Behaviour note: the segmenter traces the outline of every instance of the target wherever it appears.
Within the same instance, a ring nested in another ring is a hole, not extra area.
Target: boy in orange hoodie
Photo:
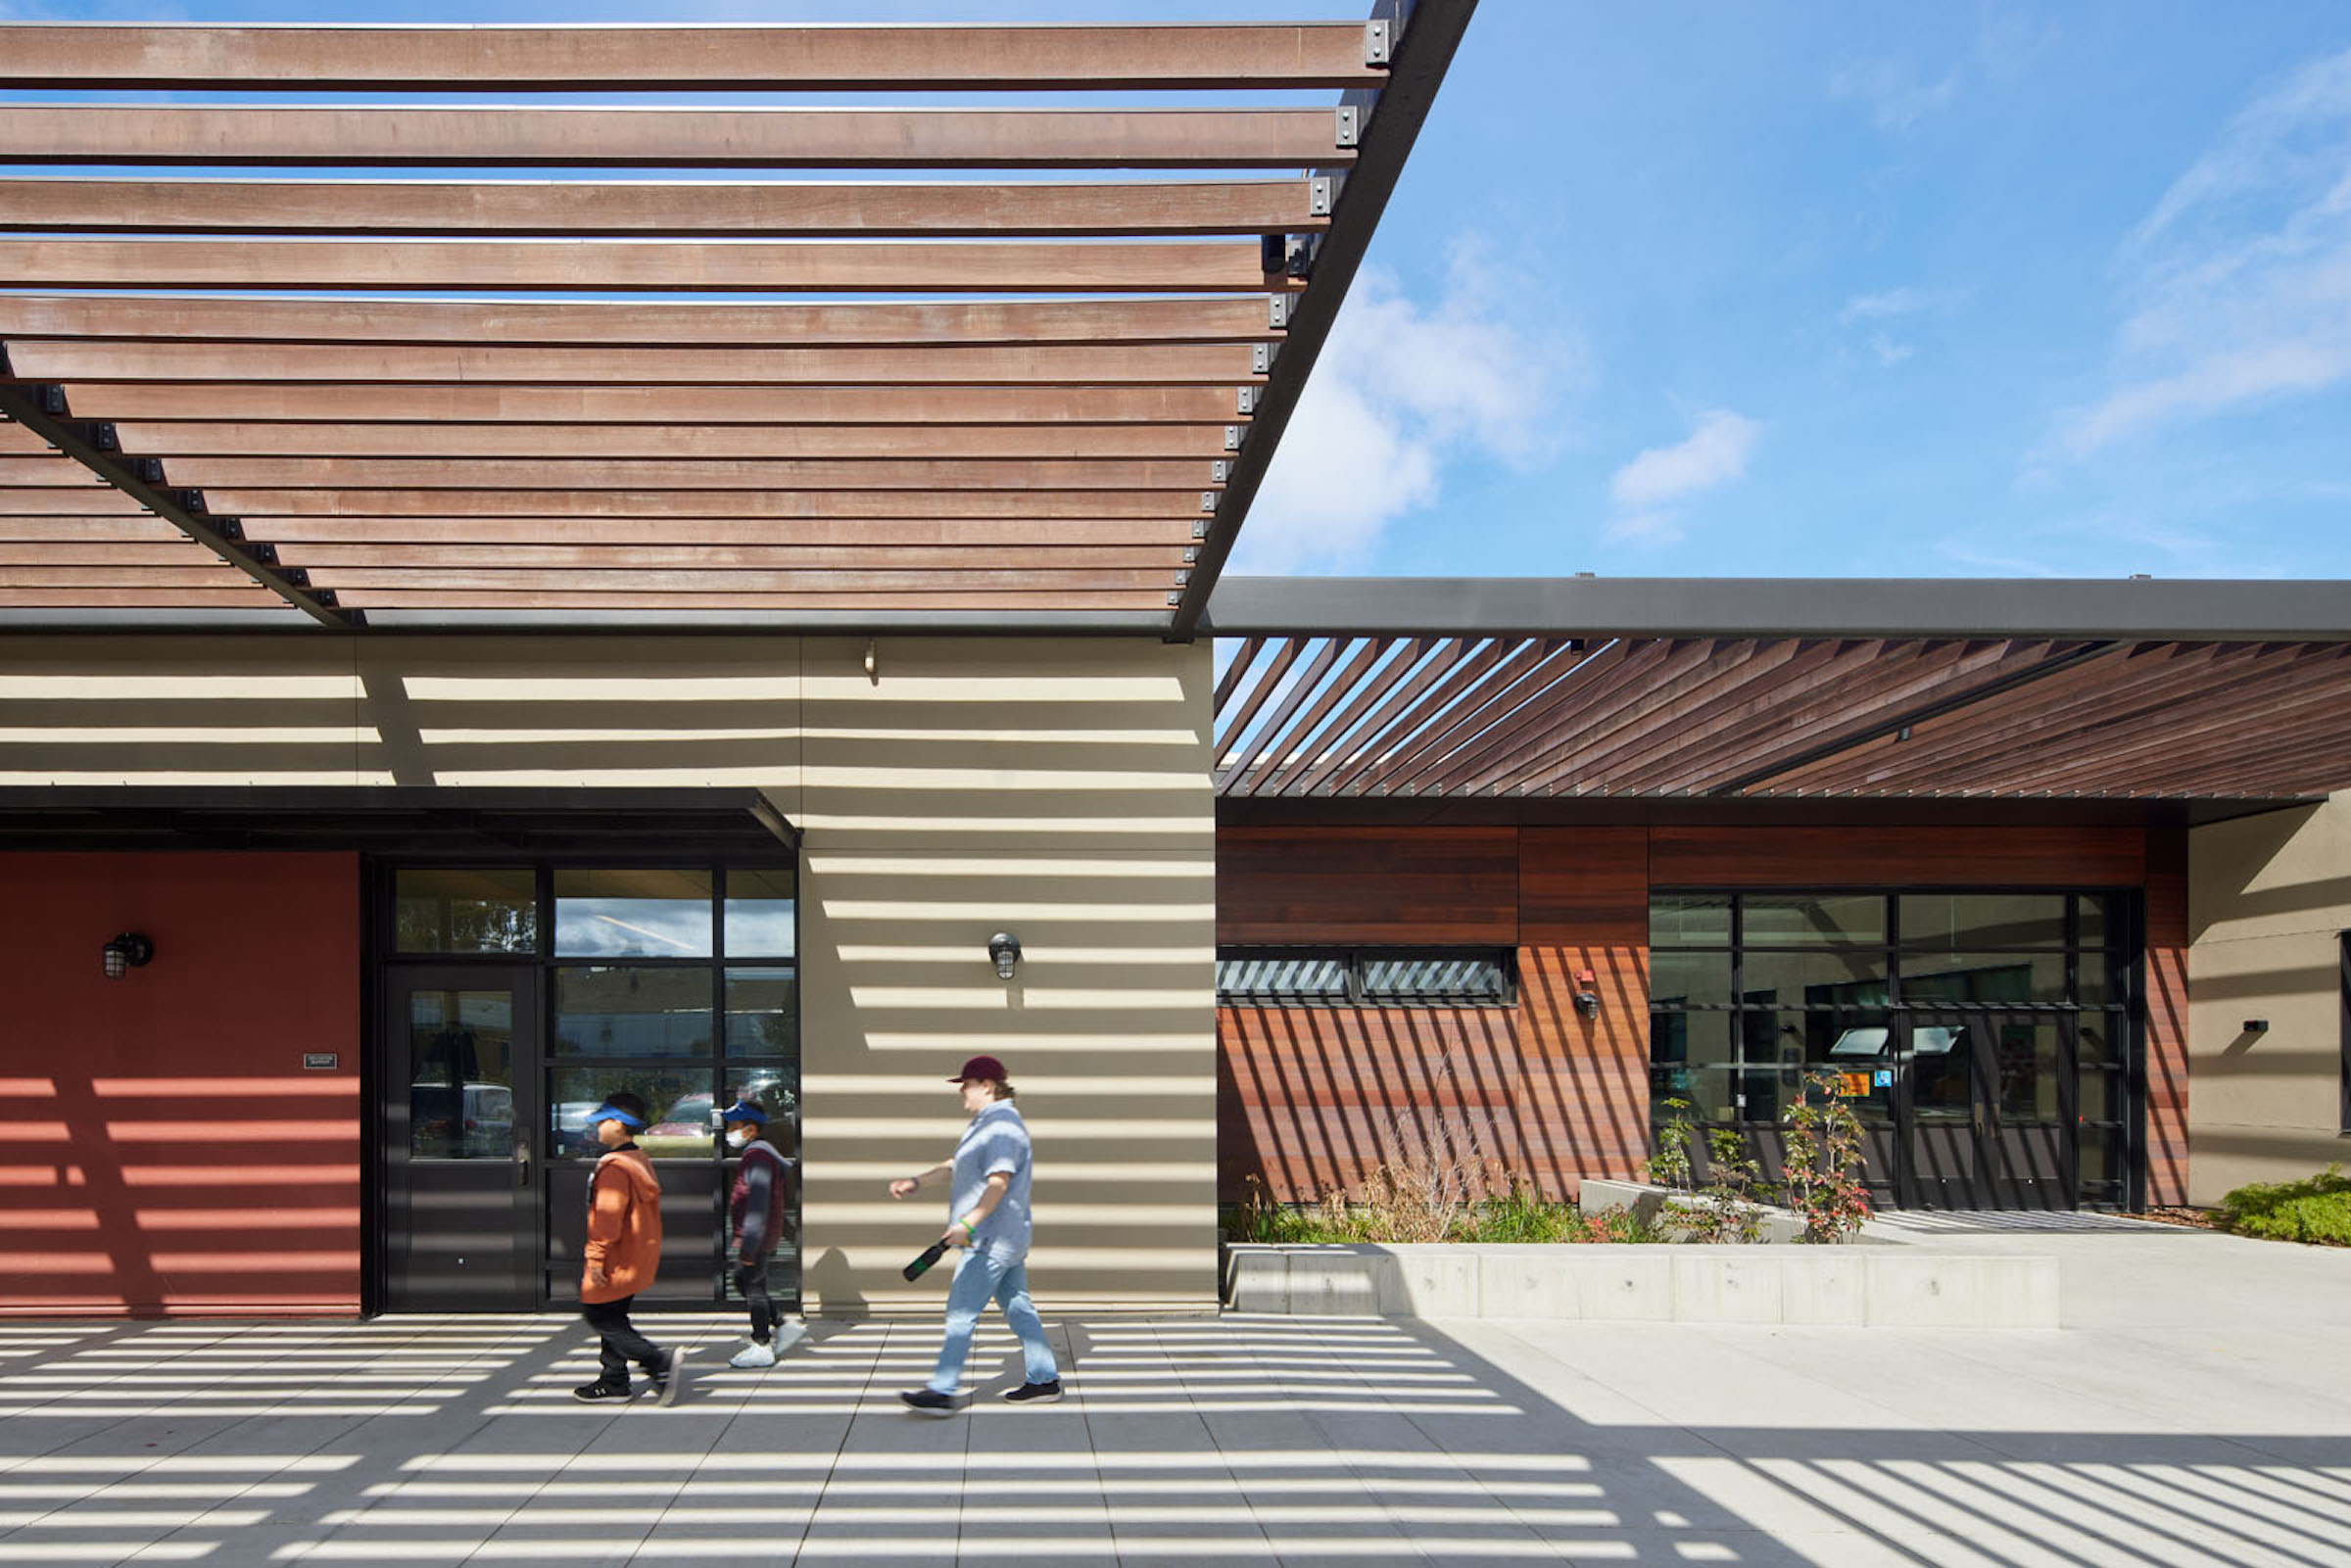
[[[588,1219],[581,1294],[584,1319],[600,1335],[600,1375],[597,1381],[573,1389],[574,1398],[584,1402],[629,1398],[631,1361],[646,1369],[660,1404],[672,1403],[682,1387],[685,1351],[663,1351],[633,1328],[628,1311],[634,1297],[652,1283],[658,1267],[661,1234],[658,1179],[648,1159],[634,1141],[634,1133],[648,1125],[645,1103],[634,1094],[615,1093],[588,1117],[603,1150],[588,1183]]]

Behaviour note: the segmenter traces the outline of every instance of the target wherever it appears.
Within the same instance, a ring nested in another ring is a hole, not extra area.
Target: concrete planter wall
[[[1233,1311],[1347,1316],[1517,1317],[1559,1320],[1829,1325],[1851,1327],[2057,1328],[2059,1271],[2053,1258],[1971,1256],[1885,1247],[1489,1244],[1297,1246],[1236,1244],[1228,1248],[1224,1301]]]

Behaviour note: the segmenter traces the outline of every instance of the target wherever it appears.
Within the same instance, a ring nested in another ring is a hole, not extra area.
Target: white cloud
[[[1368,265],[1360,272],[1291,419],[1234,549],[1233,571],[1278,573],[1357,565],[1368,557],[1389,521],[1436,500],[1450,468],[1482,461],[1531,463],[1557,439],[1563,396],[1586,379],[1584,356],[1575,345],[1497,314],[1495,302],[1529,298],[1520,280],[1500,278],[1473,241],[1456,247],[1442,296],[1429,306],[1406,296],[1392,273]]]
[[[1621,516],[1611,521],[1605,534],[1606,540],[1612,543],[1634,542],[1660,546],[1680,543],[1686,536],[1675,515],[1665,511],[1646,511]]]
[[[1726,408],[1703,412],[1691,437],[1672,447],[1646,450],[1618,469],[1610,480],[1610,494],[1619,505],[1637,510],[1651,508],[1713,488],[1743,475],[1760,431],[1759,424]]]
[[[1860,101],[1869,107],[1873,121],[1883,130],[1905,130],[1922,119],[1944,111],[1956,101],[1961,87],[1961,73],[1956,68],[1933,82],[1925,81],[1903,64],[1881,61],[1840,70],[1832,74],[1829,85],[1833,97]]]
[[[2078,456],[2159,426],[2218,414],[2257,401],[2323,391],[2351,378],[2351,49],[2312,62],[2241,112],[2211,148],[2178,178],[2124,243],[2116,264],[2123,309],[2109,390],[2063,421],[2062,444]]]
[[[1882,366],[1891,367],[1912,356],[1915,352],[1914,346],[1895,339],[1883,331],[1869,334],[1866,343]]]

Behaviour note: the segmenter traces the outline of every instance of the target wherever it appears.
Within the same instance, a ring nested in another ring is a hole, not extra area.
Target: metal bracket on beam
[[[1333,180],[1328,176],[1316,176],[1309,180],[1309,216],[1326,216],[1330,214],[1333,196]]]
[[[1237,408],[1239,413],[1246,415],[1254,413],[1260,401],[1260,389],[1253,386],[1244,386],[1237,389]]]
[[[1258,344],[1253,346],[1252,356],[1252,368],[1254,373],[1262,375],[1271,373],[1274,355],[1273,346],[1270,344]]]
[[[1275,294],[1269,297],[1269,326],[1273,329],[1286,329],[1295,311],[1295,296],[1288,294]]]
[[[1206,519],[1194,519],[1191,525],[1192,537],[1196,540],[1202,540],[1206,538],[1208,530],[1208,525]]]
[[[1188,585],[1191,573],[1187,570],[1178,570],[1175,575],[1175,580],[1178,588]]]
[[[1223,484],[1228,481],[1231,469],[1231,463],[1227,460],[1221,459],[1214,462],[1212,469],[1214,483]]]
[[[1224,427],[1223,445],[1226,451],[1236,451],[1240,449],[1242,437],[1242,426],[1229,424]]]
[[[209,517],[200,491],[168,487],[161,459],[121,453],[113,424],[74,419],[61,383],[8,384],[14,370],[0,343],[0,412],[93,476],[312,618],[333,628],[348,629],[364,624],[360,612],[339,610],[333,593],[310,589],[306,572],[278,567],[273,547],[245,541],[239,520]]]
[[[1384,20],[1374,20],[1366,24],[1365,62],[1366,66],[1385,66],[1390,63],[1392,44],[1391,24]]]
[[[1218,507],[1218,493],[1213,491],[1202,491],[1200,499],[1200,510],[1204,513],[1213,513]]]
[[[1196,562],[1199,552],[1198,546],[1187,546],[1184,549],[1182,558],[1187,565]]]
[[[1339,107],[1335,112],[1334,140],[1338,149],[1353,149],[1359,145],[1361,116],[1358,107],[1350,105]]]

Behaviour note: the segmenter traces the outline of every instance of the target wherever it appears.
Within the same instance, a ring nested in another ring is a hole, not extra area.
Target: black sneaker
[[[686,1379],[685,1363],[689,1353],[684,1349],[671,1351],[663,1369],[651,1377],[651,1388],[657,1403],[664,1406],[672,1404],[681,1391]]]
[[[1050,1403],[1060,1402],[1063,1393],[1059,1379],[1055,1378],[1047,1381],[1027,1383],[1021,1387],[1004,1391],[999,1397],[1008,1403]]]
[[[967,1408],[972,1401],[969,1394],[946,1395],[926,1388],[901,1394],[899,1398],[912,1411],[932,1416],[944,1417]]]
[[[600,1378],[597,1381],[577,1387],[572,1391],[574,1399],[583,1402],[595,1402],[612,1400],[628,1400],[633,1392],[629,1384]]]

